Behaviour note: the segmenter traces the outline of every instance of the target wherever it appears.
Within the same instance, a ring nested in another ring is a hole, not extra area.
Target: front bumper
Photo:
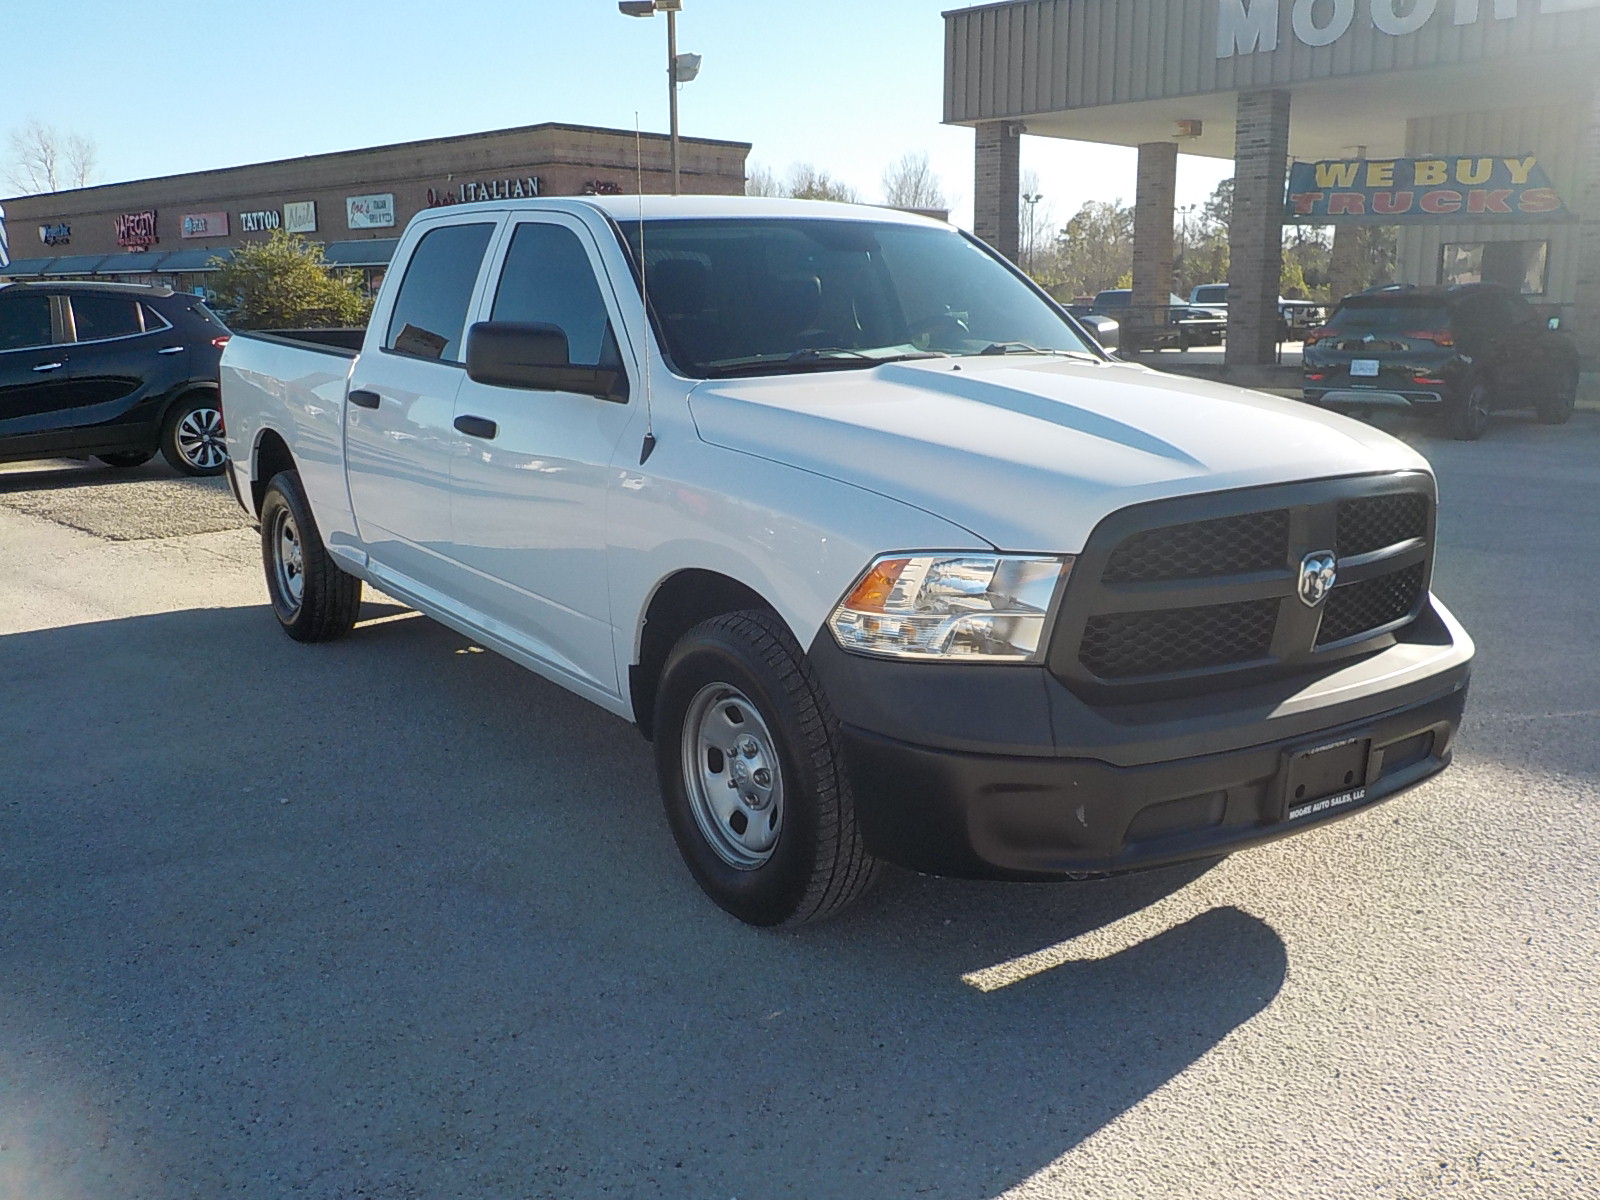
[[[1205,696],[1099,708],[1085,704],[1042,668],[901,663],[846,656],[823,630],[810,655],[838,714],[861,828],[868,847],[881,858],[927,873],[978,878],[1044,879],[1101,875],[1229,853],[1358,812],[1427,778],[1448,765],[1467,694],[1472,644],[1447,612],[1435,604],[1415,623],[1416,640],[1393,645],[1292,688],[1281,682]],[[1349,786],[1308,772],[1299,755],[1329,746],[1348,756],[1356,777]],[[1292,795],[1296,779],[1309,780],[1312,792]]]

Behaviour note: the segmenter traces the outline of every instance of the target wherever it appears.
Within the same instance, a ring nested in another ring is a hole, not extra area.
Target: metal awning
[[[166,256],[162,261],[160,270],[164,273],[213,271],[219,269],[212,263],[212,259],[230,260],[234,254],[231,248],[224,247],[212,249],[192,249],[176,251]]]
[[[45,269],[56,260],[52,258],[15,259],[0,269],[0,276],[15,277],[30,277],[42,275]]]
[[[172,254],[158,252],[116,254],[105,258],[95,270],[95,275],[118,275],[147,274],[159,270],[165,270],[164,263]]]
[[[358,267],[386,267],[391,260],[399,238],[386,239],[373,239],[332,243],[326,246],[324,262],[329,267],[351,268]]]
[[[103,255],[86,255],[68,256],[56,258],[41,274],[48,276],[79,275],[94,274],[96,267],[107,257]]]

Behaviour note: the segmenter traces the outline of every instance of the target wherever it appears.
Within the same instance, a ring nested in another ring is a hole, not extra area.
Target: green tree
[[[348,327],[364,325],[371,312],[372,302],[361,294],[358,281],[351,274],[331,271],[325,264],[322,246],[277,229],[266,242],[248,245],[236,250],[231,260],[212,259],[219,265],[211,288],[223,301],[236,307],[230,323],[240,329],[313,327],[318,326]]]
[[[1117,202],[1089,201],[1058,232],[1048,251],[1039,251],[1035,277],[1056,295],[1067,299],[1122,285],[1121,281],[1131,273],[1133,253],[1133,208]]]

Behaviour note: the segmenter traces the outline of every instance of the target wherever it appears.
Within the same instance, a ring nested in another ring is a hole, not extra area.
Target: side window
[[[29,294],[0,296],[0,351],[24,349],[49,345],[53,342],[49,298],[46,294]]]
[[[1502,300],[1506,320],[1511,327],[1524,329],[1537,324],[1537,318],[1530,305],[1519,295],[1506,295]]]
[[[567,335],[570,362],[576,365],[620,367],[620,357],[591,262],[576,234],[561,225],[525,222],[517,227],[508,250],[491,313],[491,321],[558,325]]]
[[[154,308],[148,305],[141,305],[144,323],[144,327],[147,332],[157,332],[171,327],[172,323]]]
[[[144,332],[137,301],[113,296],[72,295],[70,299],[77,341],[83,342],[128,336]]]
[[[408,262],[388,328],[383,348],[399,353],[456,364],[460,363],[467,313],[478,272],[494,226],[485,223],[444,226],[424,235]]]

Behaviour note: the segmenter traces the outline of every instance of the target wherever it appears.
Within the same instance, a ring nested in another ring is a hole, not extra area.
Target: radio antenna
[[[650,333],[649,307],[646,276],[645,231],[643,198],[642,143],[638,110],[635,114],[636,182],[638,212],[639,280],[643,321],[641,337],[647,427],[643,440],[639,462],[641,466],[648,460],[656,445],[656,438],[653,431],[652,372],[649,355]]]

